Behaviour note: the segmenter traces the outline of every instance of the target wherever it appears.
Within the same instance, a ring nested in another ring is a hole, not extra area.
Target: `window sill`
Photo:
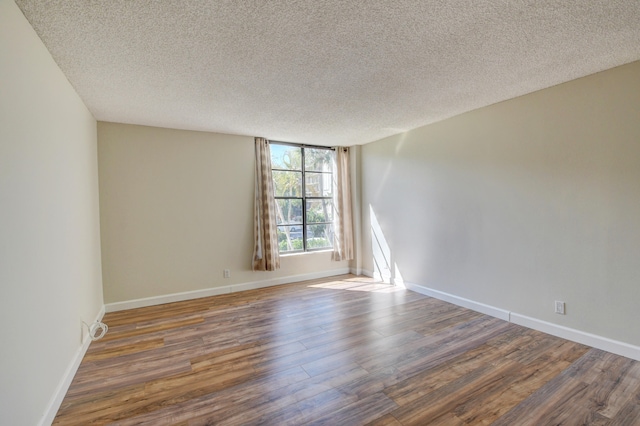
[[[312,251],[300,252],[288,253],[280,254],[280,257],[288,257],[301,256],[313,254],[324,253],[330,253],[334,250],[332,249],[325,249],[321,250],[316,250]]]

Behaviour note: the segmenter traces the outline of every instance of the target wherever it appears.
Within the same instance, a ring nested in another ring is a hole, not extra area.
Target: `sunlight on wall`
[[[399,286],[404,288],[404,281],[397,264],[393,258],[393,254],[381,228],[372,206],[370,204],[371,239],[373,259],[373,265],[374,269],[373,274],[374,279],[387,283]]]
[[[404,288],[404,280],[402,276],[398,267],[397,263],[394,262],[394,266],[392,278],[392,283],[396,286]]]

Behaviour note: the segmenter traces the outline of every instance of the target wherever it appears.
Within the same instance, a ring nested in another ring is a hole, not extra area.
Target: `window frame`
[[[307,248],[307,227],[315,225],[327,225],[334,226],[334,220],[322,222],[314,222],[310,224],[307,221],[307,200],[329,200],[333,210],[334,195],[334,188],[331,189],[331,196],[322,197],[306,195],[306,174],[305,149],[320,149],[333,152],[333,163],[331,172],[325,172],[311,171],[308,173],[321,175],[326,174],[330,174],[331,178],[331,185],[333,186],[335,172],[335,148],[331,147],[279,141],[269,141],[271,151],[271,145],[291,146],[301,149],[301,186],[301,197],[285,196],[276,196],[275,181],[273,181],[274,189],[274,198],[276,203],[280,200],[301,200],[302,208],[302,223],[298,225],[302,226],[302,238],[303,248],[300,250],[293,250],[280,253],[284,255],[333,250],[334,241],[330,238],[330,246],[317,248]],[[298,170],[276,168],[272,163],[271,168],[271,172],[289,172],[293,171],[298,172]],[[278,225],[276,222],[276,227],[281,226],[296,226],[299,224],[284,224]],[[331,213],[335,216],[335,211]]]

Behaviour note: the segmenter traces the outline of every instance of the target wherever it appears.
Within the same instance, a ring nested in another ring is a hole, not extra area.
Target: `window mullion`
[[[305,157],[305,148],[301,146],[301,153],[302,189],[302,210],[303,234],[302,232],[303,240],[303,250],[307,252],[307,223],[306,194]]]

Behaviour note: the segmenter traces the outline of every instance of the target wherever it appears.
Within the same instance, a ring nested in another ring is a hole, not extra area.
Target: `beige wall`
[[[97,124],[12,0],[0,1],[0,279],[0,424],[33,425],[42,420],[81,345],[80,320],[91,322],[106,303],[345,269],[349,263],[331,261],[329,252],[283,257],[281,270],[272,274],[249,271],[252,246],[253,138],[105,123]],[[383,239],[404,280],[540,319],[640,346],[636,304],[640,295],[640,63],[635,63],[463,115],[356,149],[355,162],[362,166],[354,185],[362,202],[362,254],[352,265],[373,272],[370,212],[374,212]],[[552,300],[567,301],[567,316],[553,315]],[[221,277],[224,268],[231,270],[231,279]],[[98,172],[100,179],[100,214],[98,199]]]
[[[103,273],[105,302],[112,303],[252,282],[335,270],[348,267],[348,262],[332,262],[328,252],[281,257],[281,270],[274,272],[251,272],[253,240],[254,143],[251,137],[167,129],[99,122],[98,130]],[[231,269],[231,278],[223,279],[223,269]]]
[[[640,298],[640,61],[475,111],[362,147],[363,180],[364,268],[373,272],[370,209],[375,215],[403,280],[524,315],[639,346],[638,305]],[[566,301],[567,316],[553,314],[553,300]]]
[[[96,133],[96,123],[31,27],[12,0],[0,0],[0,425],[35,425],[41,420],[81,347],[81,319],[90,323],[97,317],[103,304],[101,283]]]

